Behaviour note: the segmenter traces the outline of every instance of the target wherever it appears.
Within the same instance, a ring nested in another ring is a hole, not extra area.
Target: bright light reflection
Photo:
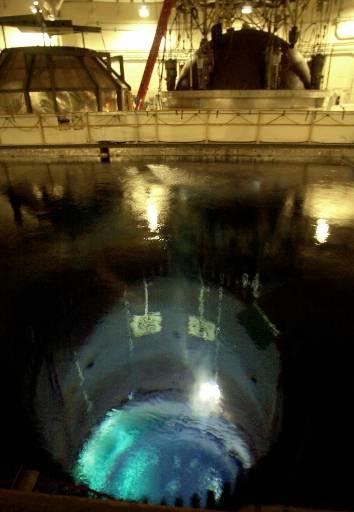
[[[304,213],[314,219],[326,219],[331,225],[336,224],[341,226],[351,224],[354,219],[354,188],[351,182],[347,184],[338,184],[332,185],[325,184],[321,186],[317,184],[307,187],[306,197],[304,205]]]
[[[236,426],[230,424],[216,414],[208,416],[196,414],[189,406],[171,397],[166,400],[162,395],[150,397],[143,401],[132,401],[121,409],[109,411],[104,419],[93,431],[82,447],[73,470],[75,481],[120,499],[138,501],[146,497],[150,503],[160,503],[163,496],[168,504],[174,504],[176,497],[182,497],[186,505],[193,493],[198,493],[202,507],[206,506],[206,489],[212,489],[217,500],[221,495],[224,481],[235,482],[239,469],[251,467],[253,461],[248,446]]]
[[[154,25],[142,24],[135,24],[129,25],[129,29],[119,30],[116,31],[114,37],[110,40],[110,44],[114,47],[118,48],[119,47],[124,48],[128,51],[149,51],[151,47],[154,38],[155,30]]]
[[[55,198],[62,198],[64,195],[64,188],[62,185],[56,184],[53,186],[53,190],[52,193]]]
[[[38,185],[34,184],[36,185],[33,185],[32,190],[33,194],[36,199],[41,200],[43,197],[43,193]]]
[[[251,5],[245,4],[242,8],[241,10],[242,14],[251,14],[253,10]]]
[[[340,22],[339,22],[337,26],[336,33],[337,37],[343,39],[353,39],[354,37],[354,20],[345,20]]]
[[[147,199],[146,212],[149,229],[151,231],[156,231],[158,227],[158,207],[156,199],[156,197],[150,197]]]
[[[159,235],[158,233],[160,226],[164,224],[169,201],[168,190],[163,186],[155,184],[149,184],[149,186],[139,177],[135,179],[132,176],[131,185],[131,190],[130,203],[134,214],[138,216],[142,222],[141,224],[147,227],[150,234],[148,235],[159,239]],[[134,172],[133,168],[130,173],[134,176]]]
[[[149,15],[149,10],[145,4],[144,4],[140,7],[139,12],[139,16],[143,18],[148,17]]]
[[[217,402],[219,401],[221,397],[221,393],[220,388],[218,384],[214,382],[207,381],[202,383],[199,388],[198,394],[198,398],[203,402]]]
[[[314,239],[315,238],[317,242],[321,244],[326,242],[328,238],[329,234],[329,226],[328,222],[324,219],[318,219],[317,221],[315,233]]]
[[[54,36],[50,37],[47,33],[25,32],[21,32],[16,28],[10,27],[6,27],[6,36],[8,47],[29,46],[54,46],[58,45],[58,36]]]

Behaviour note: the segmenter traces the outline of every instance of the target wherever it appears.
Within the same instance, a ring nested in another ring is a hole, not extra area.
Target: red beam
[[[146,94],[147,93],[151,77],[158,54],[162,37],[165,35],[170,14],[176,0],[164,0],[160,14],[154,38],[146,64],[138,92],[137,96],[135,109],[139,111],[143,105]]]

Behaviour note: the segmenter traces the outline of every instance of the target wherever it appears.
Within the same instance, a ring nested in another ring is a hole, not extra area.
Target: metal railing
[[[115,142],[154,143],[201,143],[215,142],[222,143],[295,143],[338,144],[354,144],[354,111],[290,110],[191,110],[171,111],[158,110],[138,112],[128,111],[112,113],[74,112],[60,115],[46,114],[0,115],[0,143],[4,145],[90,144],[105,140]]]

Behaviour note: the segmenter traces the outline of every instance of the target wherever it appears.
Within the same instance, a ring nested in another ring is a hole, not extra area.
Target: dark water
[[[353,168],[332,166],[275,164],[166,164],[130,162],[105,165],[89,163],[63,164],[0,164],[1,313],[3,434],[2,467],[3,481],[12,477],[18,462],[39,468],[54,480],[75,466],[84,441],[106,429],[106,415],[126,401],[144,409],[151,407],[150,391],[165,398],[165,387],[182,390],[175,411],[189,403],[183,393],[192,386],[191,368],[203,367],[209,379],[221,381],[223,408],[230,424],[202,427],[192,411],[181,410],[182,423],[170,421],[160,407],[129,425],[127,433],[137,435],[139,452],[128,450],[106,470],[104,486],[98,489],[113,494],[116,485],[122,497],[139,498],[151,488],[143,489],[140,496],[122,493],[120,468],[126,467],[124,485],[156,474],[156,467],[163,465],[163,477],[174,464],[177,476],[154,482],[151,501],[159,501],[158,487],[172,489],[170,500],[181,495],[186,502],[193,489],[211,488],[207,480],[234,479],[242,465],[237,457],[228,462],[228,428],[238,422],[236,411],[246,411],[241,436],[257,439],[248,445],[256,460],[240,490],[243,500],[338,507],[353,506],[351,472],[353,377],[351,347],[353,342],[354,250],[354,191]],[[125,320],[145,314],[147,288],[155,321],[152,345],[141,343],[138,334],[119,346]],[[180,324],[182,316],[197,314],[203,302],[211,331],[187,339]],[[277,413],[269,401],[278,373],[283,397]],[[206,479],[188,487],[192,477],[182,481],[181,474],[194,475],[193,463]],[[237,385],[256,405],[232,399]],[[110,439],[105,438],[97,458],[113,451]],[[148,473],[141,473],[157,454],[165,454]],[[145,451],[150,438],[157,439],[158,452]],[[171,330],[158,332],[158,312]],[[202,446],[188,445],[196,427]],[[255,320],[255,303],[264,316]],[[281,371],[276,354],[279,349],[282,362]],[[93,486],[87,474],[82,482]],[[219,417],[217,407],[209,417]],[[236,385],[227,375],[236,374]],[[185,460],[194,461],[186,471]],[[168,346],[168,355],[162,352],[162,345]],[[273,427],[263,424],[273,418]],[[129,461],[141,459],[140,466]],[[210,477],[208,467],[216,469]]]

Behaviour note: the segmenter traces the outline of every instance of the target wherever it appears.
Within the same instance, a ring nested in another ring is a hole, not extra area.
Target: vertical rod
[[[156,143],[159,142],[159,121],[158,114],[156,111],[154,115],[155,123],[155,141]]]
[[[92,142],[91,133],[90,125],[90,121],[89,112],[86,112],[86,119],[87,137],[87,142],[90,143]]]
[[[146,317],[148,314],[149,307],[148,290],[148,285],[145,279],[144,278],[144,282],[145,300],[145,311],[144,313]]]
[[[47,63],[49,70],[50,85],[53,98],[55,112],[58,113],[59,111],[57,99],[56,94],[55,79],[54,70],[54,66],[52,58],[52,56],[48,54],[47,57]]]
[[[2,33],[4,42],[4,46],[6,50],[7,49],[7,45],[6,34],[4,25],[2,25]]]
[[[39,126],[40,126],[41,140],[42,144],[46,144],[45,134],[44,129],[43,123],[42,116],[39,112],[38,114]]]
[[[211,112],[207,111],[205,123],[205,141],[203,142],[208,143],[209,141],[209,123],[210,113]]]
[[[260,112],[258,112],[257,117],[256,135],[256,143],[258,144],[260,142],[260,138],[261,122],[261,116]]]
[[[32,77],[35,58],[37,56],[33,55],[28,56],[28,60],[26,55],[24,56],[26,65],[27,77],[24,86],[24,92],[26,107],[28,113],[33,113],[32,104],[31,102],[29,90]]]
[[[169,16],[176,0],[164,0],[160,14],[154,38],[146,64],[136,100],[136,109],[138,112],[142,108],[146,94],[147,93],[151,77],[156,61],[161,41],[166,32]]]

